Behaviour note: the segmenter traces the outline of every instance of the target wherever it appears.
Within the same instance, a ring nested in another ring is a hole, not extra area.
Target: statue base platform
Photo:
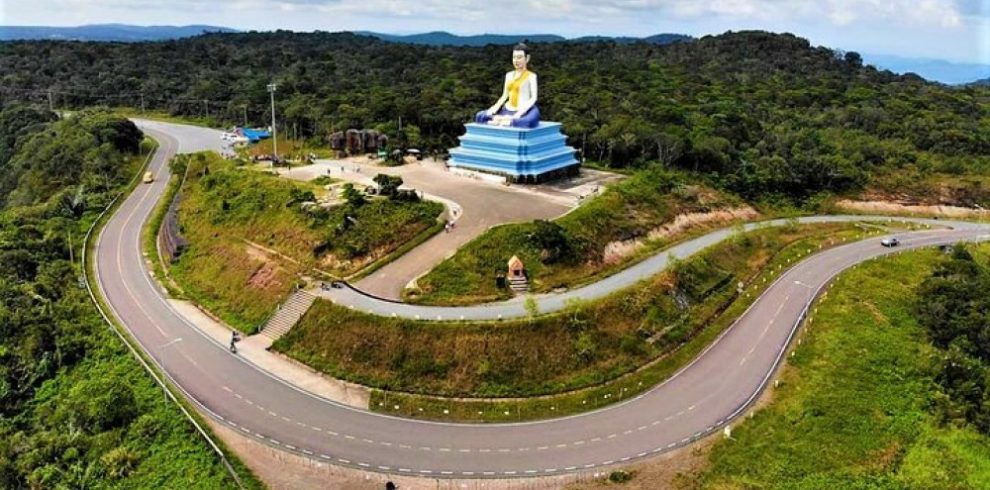
[[[517,128],[474,123],[465,124],[466,132],[460,139],[461,145],[451,150],[449,164],[452,168],[470,170],[503,176],[511,182],[524,183],[539,183],[562,177],[577,175],[580,164],[575,157],[576,150],[566,145],[566,137],[561,132],[561,123],[544,121],[534,128]]]

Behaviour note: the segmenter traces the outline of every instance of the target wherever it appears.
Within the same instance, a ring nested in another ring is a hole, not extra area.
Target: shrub
[[[624,483],[629,481],[632,479],[632,475],[630,472],[623,470],[616,470],[609,474],[608,480],[613,483]]]
[[[101,462],[106,469],[107,474],[113,478],[121,478],[127,476],[130,472],[136,468],[140,460],[139,456],[129,448],[121,446],[113,449],[101,457]]]
[[[349,205],[353,207],[359,207],[363,205],[367,202],[363,194],[356,190],[352,183],[348,183],[343,186],[342,195]]]
[[[378,186],[379,190],[379,194],[390,197],[395,196],[399,188],[403,184],[403,180],[400,176],[396,176],[380,173],[375,176],[373,180]]]
[[[570,240],[565,229],[559,224],[552,221],[540,220],[536,220],[534,224],[535,228],[528,236],[528,240],[532,246],[540,251],[541,261],[547,264],[551,264],[570,256],[571,248]]]

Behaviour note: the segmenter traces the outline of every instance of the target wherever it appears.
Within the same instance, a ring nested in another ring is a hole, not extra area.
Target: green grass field
[[[697,487],[719,489],[768,488],[990,489],[990,438],[967,427],[938,426],[931,412],[934,350],[915,317],[916,288],[941,258],[935,250],[923,250],[869,262],[841,275],[802,333],[803,341],[781,376],[783,385],[774,392],[771,404],[733,430],[733,440],[718,441],[711,455],[711,466],[697,481]],[[990,245],[974,247],[983,262],[990,253]]]

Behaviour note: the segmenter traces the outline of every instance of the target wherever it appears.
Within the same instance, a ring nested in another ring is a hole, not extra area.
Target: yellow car
[[[154,177],[152,172],[148,171],[147,173],[146,171],[143,177],[143,183],[151,183],[154,181]]]

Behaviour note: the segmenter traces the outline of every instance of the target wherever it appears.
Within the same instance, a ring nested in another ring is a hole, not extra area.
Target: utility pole
[[[207,119],[208,117],[209,119],[209,111],[208,102],[207,100],[203,100],[204,109],[204,113]]]
[[[52,91],[50,88],[48,91],[48,96],[49,108],[51,112],[54,112],[53,95]]]
[[[142,92],[140,96],[141,98],[141,111],[143,115],[145,112],[145,102],[143,93]]]
[[[243,127],[247,127],[247,104],[243,105]]]
[[[268,90],[270,94],[271,100],[272,124],[271,123],[273,146],[273,154],[272,167],[278,158],[277,147],[277,135],[275,115],[274,96],[277,86],[274,82],[267,85]]]

